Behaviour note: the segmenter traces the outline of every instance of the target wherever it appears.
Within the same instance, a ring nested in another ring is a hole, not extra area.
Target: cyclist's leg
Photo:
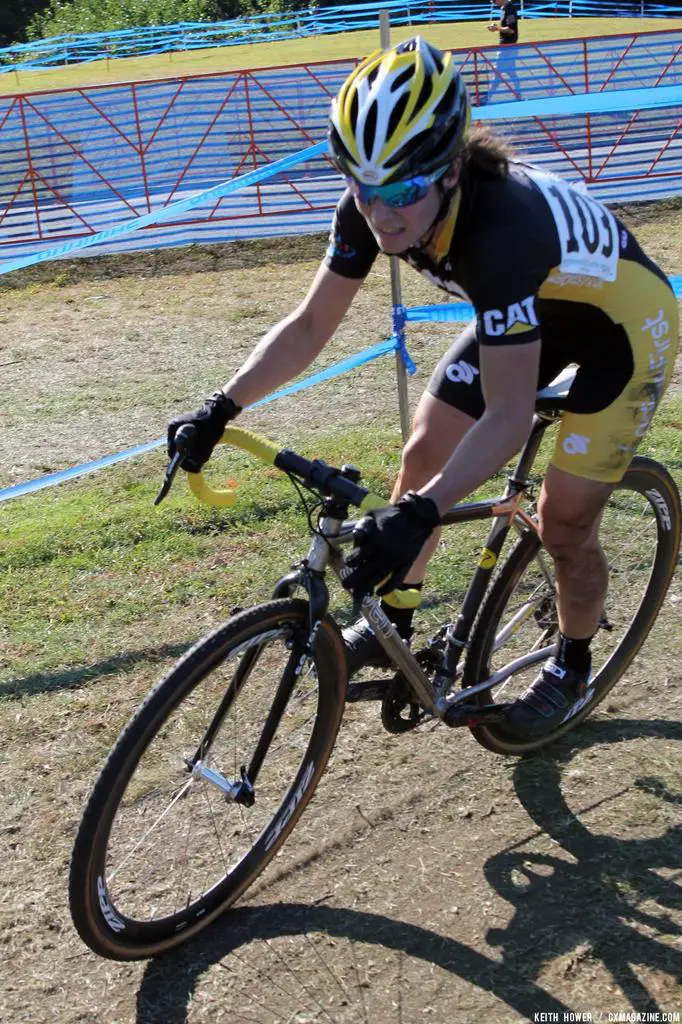
[[[563,418],[552,463],[547,474],[539,504],[541,535],[545,546],[555,560],[560,628],[565,635],[587,638],[596,632],[608,583],[606,562],[598,540],[599,514],[608,499],[612,485],[620,482],[672,376],[678,339],[678,318],[676,298],[666,283],[642,266],[630,268],[633,288],[641,288],[641,306],[636,316],[628,316],[623,324],[614,327],[629,355],[629,374],[616,395],[604,406],[605,382],[617,374],[614,366],[609,377],[602,372],[609,367],[581,367],[570,395],[578,411],[568,411]]]
[[[608,570],[598,537],[601,513],[612,488],[622,478],[672,376],[678,340],[678,318],[676,298],[664,279],[634,261],[623,272],[628,295],[621,301],[626,313],[620,324],[612,323],[610,341],[623,344],[623,357],[614,365],[599,363],[600,348],[595,343],[596,362],[581,367],[571,392],[571,410],[563,417],[556,448],[539,500],[540,529],[543,543],[555,561],[560,631],[558,657],[549,661],[529,689],[511,709],[509,719],[513,730],[528,735],[553,729],[567,718],[586,691],[590,668],[589,644],[601,617],[608,584]]]
[[[444,466],[461,439],[483,410],[483,402],[479,379],[478,353],[473,323],[457,339],[438,365],[414,415],[412,434],[404,449],[400,470],[392,495],[393,502],[409,490],[422,488]],[[401,586],[383,598],[382,608],[404,639],[412,636],[412,619],[421,599],[420,592],[427,564],[437,545],[440,531],[436,531],[410,570]],[[363,617],[343,630],[349,676],[366,667],[384,667],[388,664],[384,651]]]
[[[540,533],[544,546],[554,560],[557,589],[557,607],[562,635],[573,638],[590,638],[595,634],[602,612],[608,584],[608,570],[605,557],[599,542],[599,528],[602,510],[612,490],[612,485],[578,477],[551,465],[548,469],[538,503]]]

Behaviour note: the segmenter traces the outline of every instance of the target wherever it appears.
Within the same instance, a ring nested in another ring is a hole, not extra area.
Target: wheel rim
[[[654,569],[659,532],[656,508],[646,493],[626,487],[615,491],[604,510],[600,538],[609,569],[609,586],[602,623],[592,642],[592,677],[596,687],[605,682],[615,654],[621,646],[646,596]],[[514,659],[533,651],[538,651],[556,642],[558,623],[555,603],[553,566],[551,558],[541,550],[523,572],[496,626],[494,645],[488,659],[489,674],[493,675]],[[535,663],[517,672],[505,682],[495,688],[491,698],[498,703],[512,701],[518,698],[536,677],[545,655]]]
[[[300,666],[290,698],[257,779],[253,807],[228,800],[219,786],[204,775],[190,774],[185,760],[193,758],[207,727],[242,658],[258,645],[260,652],[238,694],[233,698],[209,750],[202,759],[204,766],[232,784],[240,781],[240,768],[249,763],[282,673],[292,656],[293,628],[288,626],[256,634],[206,675],[164,720],[127,781],[108,834],[103,873],[95,882],[100,910],[112,931],[129,929],[131,921],[142,931],[167,930],[174,918],[186,925],[191,918],[203,917],[222,896],[219,891],[227,879],[234,879],[256,843],[265,856],[280,834],[284,815],[291,815],[312,772],[307,762],[307,753],[319,711],[319,692],[313,664],[307,659]]]

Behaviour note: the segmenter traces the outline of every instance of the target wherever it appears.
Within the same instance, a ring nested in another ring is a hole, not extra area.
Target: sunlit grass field
[[[248,44],[178,52],[146,57],[110,59],[38,71],[13,70],[0,76],[0,95],[14,95],[19,93],[211,73],[363,56],[378,46],[378,25],[376,29],[267,43]],[[682,29],[682,18],[549,18],[524,20],[521,24],[520,42],[533,42],[570,38]],[[492,45],[496,40],[486,29],[486,22],[460,22],[407,25],[394,28],[391,35],[392,42],[403,40],[418,32],[442,48],[456,48]]]

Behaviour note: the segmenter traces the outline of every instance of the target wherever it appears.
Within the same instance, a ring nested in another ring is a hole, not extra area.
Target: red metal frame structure
[[[77,237],[169,204],[183,192],[194,192],[319,141],[324,136],[329,100],[357,60],[345,60],[84,88],[26,94],[0,100],[0,249]],[[682,177],[676,155],[682,129],[679,108],[661,112],[528,118],[515,124],[515,139],[525,149],[594,185]],[[600,92],[640,83],[649,87],[680,78],[675,65],[682,51],[682,31],[657,32],[527,44],[514,48],[523,98]],[[287,176],[219,201],[176,225],[269,219],[280,224],[294,217],[303,231],[325,219],[338,197],[339,184],[322,157]],[[519,98],[515,80],[499,63],[495,46],[456,51],[476,105],[484,103],[493,78],[497,80],[495,102]],[[154,228],[144,231],[146,245]]]

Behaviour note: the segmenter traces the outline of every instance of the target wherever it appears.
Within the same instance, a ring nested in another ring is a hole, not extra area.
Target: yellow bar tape
[[[216,489],[211,487],[207,482],[202,473],[187,473],[187,478],[190,489],[200,502],[216,507],[231,507],[237,502],[237,494],[235,489]]]
[[[250,453],[269,465],[273,465],[276,457],[280,450],[280,446],[266,438],[240,427],[228,426],[225,430],[219,443],[232,445]],[[189,486],[194,495],[203,503],[216,507],[231,507],[237,502],[237,495],[235,489],[225,488],[213,488],[207,481],[202,472],[187,474]]]
[[[219,443],[226,444],[231,444],[252,454],[267,464],[273,465],[276,456],[281,451],[281,446],[263,437],[243,428],[227,426]]]
[[[253,455],[268,465],[274,465],[277,456],[281,450],[280,446],[266,438],[246,429],[234,426],[227,426],[219,443],[233,445]],[[190,489],[201,502],[217,507],[229,507],[234,505],[237,499],[236,491],[232,489],[214,489],[206,480],[202,472],[187,474]],[[369,493],[359,507],[364,512],[374,509],[384,508],[389,504],[385,498]]]

